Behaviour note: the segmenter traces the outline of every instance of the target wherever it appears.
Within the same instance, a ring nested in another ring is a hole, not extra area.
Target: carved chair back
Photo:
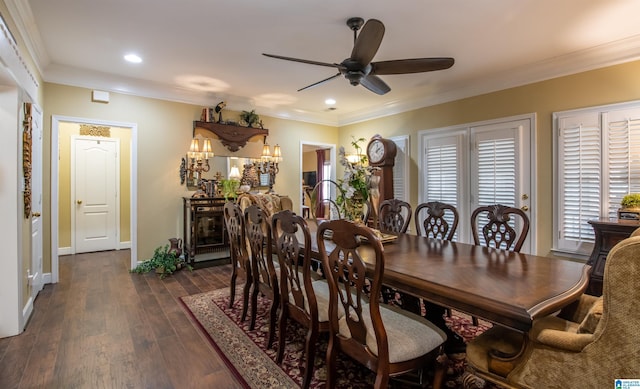
[[[415,212],[415,223],[417,235],[438,239],[451,241],[456,231],[459,220],[459,215],[457,209],[452,205],[437,201],[419,204]]]
[[[479,207],[474,210],[471,216],[471,227],[475,245],[482,244],[478,232],[480,229],[484,241],[484,245],[497,248],[519,252],[528,234],[529,228],[529,218],[521,209],[513,207],[497,204]],[[489,221],[484,224],[479,220],[482,214]],[[519,218],[517,224],[512,221],[513,215]],[[520,226],[518,232],[511,224],[515,224]]]
[[[397,199],[387,199],[382,202],[379,207],[378,218],[379,216],[379,229],[384,232],[399,233],[404,233],[407,231],[412,215],[412,209],[410,204],[404,201]]]

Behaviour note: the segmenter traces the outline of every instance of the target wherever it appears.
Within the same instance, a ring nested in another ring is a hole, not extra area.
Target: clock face
[[[376,163],[381,162],[383,158],[385,153],[385,146],[383,142],[379,140],[375,140],[370,143],[367,151],[370,163]]]

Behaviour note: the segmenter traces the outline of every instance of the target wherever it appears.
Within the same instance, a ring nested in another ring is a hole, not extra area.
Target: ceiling
[[[258,114],[331,125],[343,125],[408,110],[640,58],[640,2],[635,0],[407,0],[396,2],[385,0],[326,0],[322,1],[278,0],[263,1],[249,0],[224,1],[198,0],[165,1],[125,0],[94,1],[4,0],[22,35],[28,37],[28,47],[45,81],[50,82],[212,106],[223,100],[233,110],[255,110]],[[323,62],[338,63],[350,56],[354,33],[346,26],[346,19],[354,16],[382,21],[387,29],[374,61],[426,57],[454,57],[456,62],[451,69],[417,74],[380,76],[392,89],[387,95],[377,95],[360,86],[352,86],[342,77],[300,92],[296,90],[336,74],[336,69],[264,57],[262,52]],[[132,51],[144,59],[141,64],[129,64],[122,57]],[[327,97],[337,100],[332,110],[324,103]]]

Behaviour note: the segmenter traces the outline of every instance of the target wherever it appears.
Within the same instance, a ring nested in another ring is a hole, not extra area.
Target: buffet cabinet
[[[203,260],[211,260],[229,258],[229,244],[224,222],[224,214],[223,209],[226,201],[224,198],[198,197],[183,197],[184,226],[183,235],[185,258],[189,263],[193,264],[196,260],[197,256]]]
[[[595,241],[593,250],[587,263],[592,267],[587,293],[598,296],[602,295],[602,288],[606,259],[609,252],[616,244],[624,239],[628,238],[633,231],[640,226],[640,221],[634,220],[626,220],[611,218],[602,218],[595,220],[590,220],[589,223],[593,227],[595,235]]]

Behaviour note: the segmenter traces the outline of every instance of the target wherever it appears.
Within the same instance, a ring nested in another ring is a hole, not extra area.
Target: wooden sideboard
[[[196,260],[196,255],[203,254],[203,260],[208,260],[229,258],[229,249],[228,238],[225,227],[223,209],[225,202],[224,198],[199,197],[195,198],[191,197],[183,197],[183,212],[184,216],[183,235],[185,258],[189,263],[193,264]]]
[[[598,296],[602,295],[602,286],[606,259],[609,252],[617,243],[626,238],[637,228],[640,227],[640,221],[634,220],[621,220],[613,218],[602,218],[588,221],[593,227],[595,234],[595,242],[593,250],[587,264],[592,265],[592,270],[587,293]]]

